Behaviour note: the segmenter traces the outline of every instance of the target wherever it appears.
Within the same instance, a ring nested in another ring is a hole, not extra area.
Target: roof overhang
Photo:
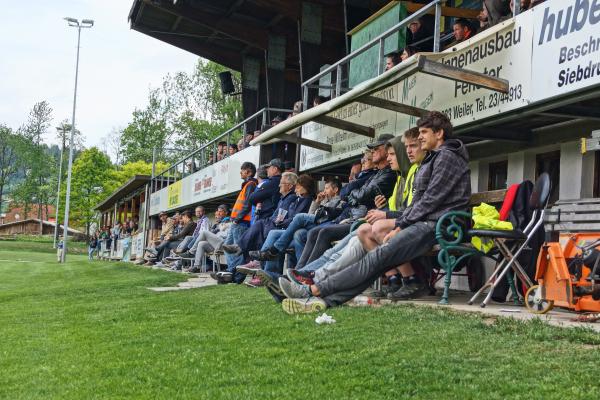
[[[106,210],[111,209],[113,205],[127,196],[145,185],[151,181],[151,177],[147,175],[135,175],[129,180],[121,186],[115,190],[112,194],[103,201],[97,205],[96,204],[95,210],[103,211]]]
[[[380,75],[358,85],[351,90],[329,101],[309,109],[274,126],[252,141],[251,145],[258,145],[271,143],[279,141],[290,141],[314,148],[331,152],[331,145],[301,138],[290,133],[294,130],[311,121],[369,137],[374,137],[375,133],[374,128],[332,117],[329,114],[349,104],[356,102],[413,116],[421,117],[430,111],[428,110],[378,97],[376,93],[399,82],[416,73],[422,73],[479,86],[492,90],[506,93],[510,87],[507,80],[490,76],[485,74],[436,62],[445,54],[419,53],[406,60]]]

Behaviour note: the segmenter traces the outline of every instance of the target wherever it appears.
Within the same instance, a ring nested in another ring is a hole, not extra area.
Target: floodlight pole
[[[54,237],[53,248],[57,248],[58,244],[59,230],[59,215],[60,193],[62,173],[62,167],[64,148],[64,138],[63,140],[63,144],[61,148],[59,166],[58,185],[56,202],[55,219],[55,226]],[[64,136],[64,129],[63,134]]]
[[[61,255],[61,262],[64,263],[66,259],[68,236],[70,202],[71,182],[72,174],[73,150],[75,127],[76,103],[77,96],[78,74],[80,47],[80,36],[82,28],[91,28],[93,25],[93,21],[89,20],[82,20],[81,23],[77,20],[72,18],[65,18],[68,22],[69,26],[76,27],[78,32],[76,61],[75,82],[73,100],[73,105],[70,137],[68,170],[66,194],[63,228],[63,245]]]

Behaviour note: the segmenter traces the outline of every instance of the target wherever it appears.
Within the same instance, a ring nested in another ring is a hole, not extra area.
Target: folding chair
[[[518,295],[511,274],[506,274],[512,269],[516,275],[527,288],[533,286],[533,283],[517,259],[543,223],[545,211],[548,203],[551,186],[549,175],[543,172],[536,181],[533,190],[529,199],[529,206],[533,211],[532,217],[525,229],[522,231],[518,229],[510,230],[469,230],[467,234],[470,238],[474,236],[492,239],[502,258],[492,274],[485,284],[473,296],[467,304],[473,304],[477,298],[488,288],[489,292],[480,306],[485,307],[491,298],[494,290],[503,277],[506,276],[513,292],[513,298]]]

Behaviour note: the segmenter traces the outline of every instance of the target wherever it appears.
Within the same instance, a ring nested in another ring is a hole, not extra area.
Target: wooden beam
[[[429,60],[424,57],[420,57],[418,71],[431,75],[462,82],[504,93],[508,93],[509,87],[509,82],[505,79],[494,77],[481,73],[448,65],[438,62]]]
[[[426,115],[429,111],[424,109],[400,103],[380,98],[373,96],[364,96],[356,100],[361,103],[362,103],[376,107],[385,109],[417,117],[422,117]]]
[[[329,152],[332,152],[332,145],[304,138],[299,138],[293,135],[289,134],[284,134],[279,137],[280,140],[298,144],[309,147]]]
[[[312,120],[323,125],[332,127],[359,134],[365,136],[369,137],[374,138],[375,134],[374,128],[343,120],[331,117],[326,115],[322,115]]]
[[[178,17],[184,18],[190,21],[248,45],[259,48],[264,50],[268,48],[268,33],[264,30],[254,28],[250,26],[241,26],[236,22],[226,18],[218,20],[206,13],[202,12],[195,8],[180,2],[175,5],[163,2],[157,8]],[[142,0],[147,4],[152,4],[152,0]]]

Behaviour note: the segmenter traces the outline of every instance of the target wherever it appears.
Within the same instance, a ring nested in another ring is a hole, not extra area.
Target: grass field
[[[537,321],[528,323],[456,313],[448,310],[406,306],[374,308],[337,308],[329,312],[339,322],[325,327],[314,324],[314,316],[289,317],[263,290],[231,285],[162,293],[151,292],[146,287],[172,285],[186,278],[180,275],[118,263],[88,262],[84,256],[71,255],[66,265],[55,264],[55,256],[40,243],[37,249],[21,242],[0,242],[0,399],[110,399],[121,398],[176,399],[467,399],[474,398],[497,399],[597,399],[600,388],[597,367],[600,363],[600,337],[591,331],[554,328]]]

